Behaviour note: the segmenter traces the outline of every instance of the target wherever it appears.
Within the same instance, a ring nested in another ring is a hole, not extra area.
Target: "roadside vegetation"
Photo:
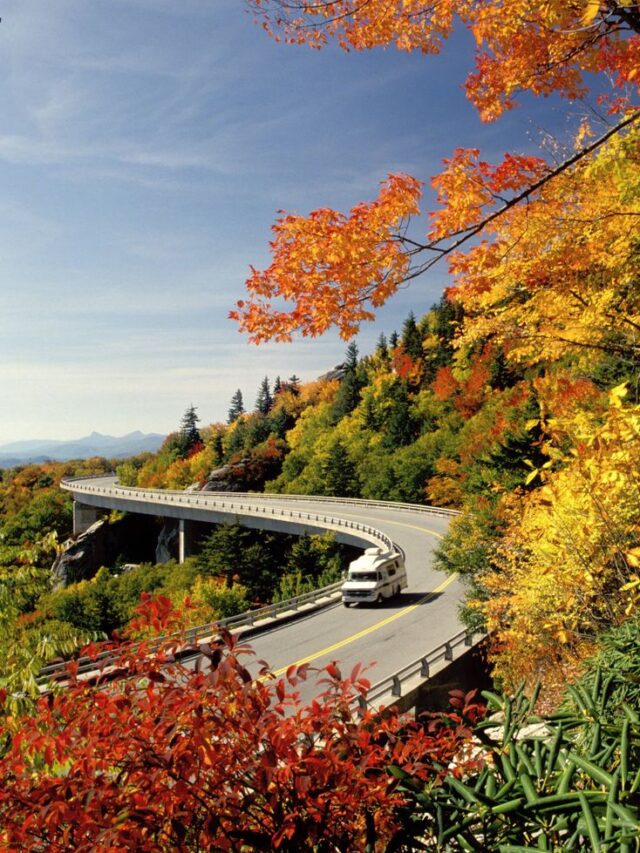
[[[404,174],[389,174],[374,201],[356,203],[347,214],[322,207],[306,216],[282,214],[273,227],[270,266],[253,272],[232,315],[253,341],[288,340],[297,332],[315,337],[334,325],[346,340],[392,295],[440,260],[448,264],[454,283],[427,314],[407,320],[363,356],[351,342],[341,369],[310,383],[264,377],[251,409],[241,388],[230,402],[227,423],[200,427],[193,405],[158,453],[126,461],[117,470],[123,484],[180,489],[212,480],[229,488],[432,503],[461,509],[438,553],[440,566],[466,580],[465,620],[489,631],[496,695],[453,695],[453,710],[415,726],[395,717],[353,716],[349,702],[368,687],[359,667],[347,677],[332,663],[320,675],[321,695],[305,708],[295,689],[311,668],[291,668],[283,678],[252,679],[241,663],[245,650],[227,635],[200,650],[206,667],[185,671],[166,649],[166,661],[116,642],[122,679],[98,687],[76,683],[35,703],[26,700],[38,662],[67,652],[89,636],[121,628],[138,637],[191,616],[223,612],[335,577],[337,556],[330,541],[304,542],[277,578],[242,531],[223,529],[185,566],[146,567],[119,574],[107,569],[76,587],[52,593],[48,566],[69,525],[69,503],[54,487],[62,468],[30,466],[3,474],[0,540],[0,644],[3,660],[0,754],[0,849],[14,850],[410,851],[638,850],[640,839],[640,719],[638,708],[640,569],[640,110],[640,9],[634,0],[459,0],[391,2],[248,0],[263,29],[285,42],[359,50],[389,46],[427,54],[438,51],[458,17],[477,39],[476,67],[465,86],[484,121],[515,107],[518,92],[580,101],[595,81],[598,96],[567,140],[553,140],[536,155],[511,153],[491,164],[475,149],[456,149],[432,181],[438,201],[420,236],[421,181]]]

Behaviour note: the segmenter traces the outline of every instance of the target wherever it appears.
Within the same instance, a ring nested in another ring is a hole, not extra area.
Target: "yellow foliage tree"
[[[491,597],[481,605],[490,631],[494,632],[500,652],[496,671],[512,686],[522,678],[533,679],[549,675],[556,668],[580,658],[587,650],[601,628],[619,622],[635,605],[640,527],[640,406],[623,406],[624,388],[620,386],[611,392],[609,404],[596,427],[594,415],[582,409],[572,416],[545,421],[549,437],[547,449],[555,459],[555,466],[539,473],[545,483],[530,493],[504,498],[505,510],[509,523],[495,559],[497,571],[488,572],[481,580]]]

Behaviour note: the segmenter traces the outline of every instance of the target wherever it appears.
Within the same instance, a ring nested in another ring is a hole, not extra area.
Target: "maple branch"
[[[411,243],[417,251],[430,251],[437,255],[413,270],[404,280],[413,279],[428,270],[444,256],[449,255],[472,238],[482,232],[487,226],[523,201],[527,200],[550,181],[567,170],[597,149],[613,136],[640,119],[640,111],[636,111],[611,128],[605,133],[554,168],[549,170],[544,176],[535,181],[500,207],[484,217],[474,225],[453,232],[446,236],[425,244],[421,244],[399,235],[394,236],[398,241]],[[448,246],[439,245],[446,240],[454,240]]]
[[[616,15],[619,19],[623,21],[634,31],[640,34],[640,8],[636,5],[635,9],[632,5],[627,6],[623,6],[615,0],[607,0],[607,6],[611,13]]]
[[[637,357],[635,353],[640,353],[640,344],[635,344],[631,343],[627,346],[616,344],[612,342],[602,343],[573,340],[558,334],[553,335],[541,333],[531,333],[521,336],[529,340],[556,341],[567,344],[573,347],[579,347],[596,350],[602,352],[619,354],[620,355],[633,355],[634,359]]]

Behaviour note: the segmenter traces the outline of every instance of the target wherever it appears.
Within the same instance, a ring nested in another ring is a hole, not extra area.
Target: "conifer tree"
[[[412,310],[404,322],[402,332],[401,341],[405,352],[414,359],[422,359],[423,355],[422,336],[417,326],[416,319]]]
[[[357,374],[358,360],[358,350],[355,342],[351,342],[348,346],[346,351],[344,364],[345,372],[334,401],[332,415],[334,423],[338,423],[341,419],[355,409],[359,402],[361,385]]]
[[[336,440],[331,447],[328,455],[322,466],[325,480],[324,486],[325,494],[338,497],[357,497],[359,493],[359,486],[356,468],[341,440]]]
[[[230,457],[234,454],[244,450],[247,439],[247,426],[245,421],[235,418],[238,422],[232,432],[226,444],[227,457]]]
[[[228,423],[231,424],[241,416],[245,411],[243,400],[243,396],[241,390],[237,389],[232,398],[228,414]]]
[[[211,441],[211,445],[214,453],[215,464],[220,464],[223,459],[223,451],[222,432],[216,432],[213,437]]]
[[[300,379],[294,374],[290,376],[287,382],[287,385],[290,392],[296,396],[298,396],[300,389],[299,387]]]
[[[416,424],[411,412],[406,382],[399,380],[389,389],[388,397],[393,402],[385,419],[384,429],[385,429],[384,445],[393,449],[410,444],[415,438]]]
[[[284,438],[286,431],[293,426],[293,418],[291,418],[283,407],[278,407],[269,418],[270,427],[271,433],[280,438]]]
[[[238,574],[246,558],[246,552],[249,541],[249,532],[238,524],[222,524],[213,531],[203,542],[197,559],[199,571],[204,577],[224,577],[228,587],[233,586],[233,577]]]
[[[200,419],[196,412],[196,407],[192,405],[186,410],[181,422],[180,431],[182,450],[183,453],[187,453],[198,443],[202,441],[197,425]]]
[[[387,340],[384,334],[385,333],[381,333],[378,340],[376,348],[376,353],[381,359],[386,360],[389,355]]]
[[[256,411],[265,416],[269,413],[273,405],[273,397],[271,393],[269,381],[267,376],[265,376],[260,386],[256,400],[255,407]]]
[[[345,362],[345,366],[347,370],[355,371],[358,363],[358,349],[356,343],[353,341],[348,344],[345,356],[346,358]]]

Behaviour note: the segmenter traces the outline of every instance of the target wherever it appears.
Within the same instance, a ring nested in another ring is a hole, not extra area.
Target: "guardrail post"
[[[453,661],[454,657],[453,653],[453,649],[450,642],[446,642],[445,645],[444,659],[448,661]]]
[[[402,694],[401,683],[400,679],[396,674],[392,678],[392,685],[391,692],[393,696],[400,697]]]
[[[473,645],[473,636],[474,632],[472,631],[467,631],[465,634],[465,646],[470,647]]]
[[[428,678],[430,675],[430,668],[428,659],[426,658],[422,658],[421,665],[420,673],[421,677]]]

